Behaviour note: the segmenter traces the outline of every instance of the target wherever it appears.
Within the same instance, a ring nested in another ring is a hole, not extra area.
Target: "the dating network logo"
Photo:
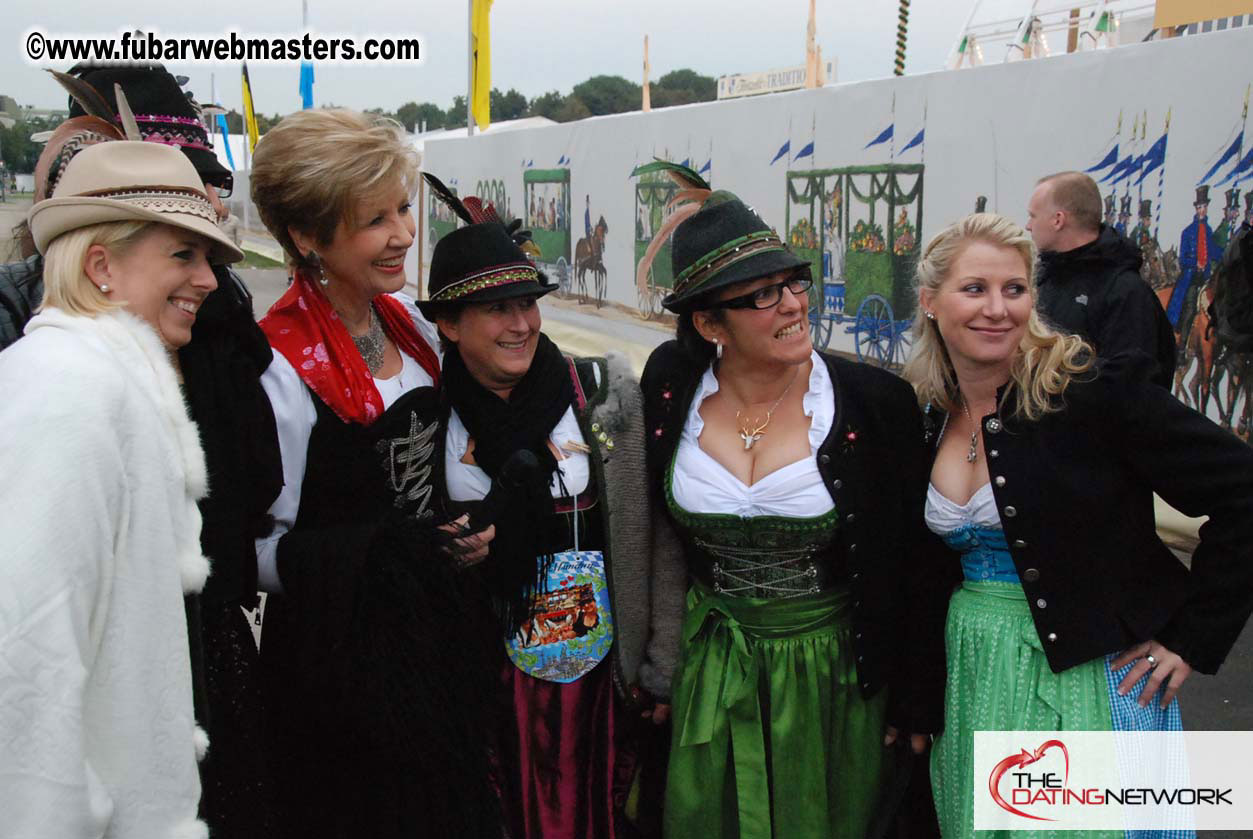
[[[1119,830],[1246,829],[1253,827],[1253,778],[1245,767],[1246,755],[1253,752],[1253,732],[1152,732],[1035,730],[1031,731],[974,731],[974,829],[979,830]]]
[[[1015,804],[1029,805],[1044,800],[1051,804],[1056,802],[1057,792],[1066,793],[1069,779],[1069,753],[1065,744],[1056,738],[1042,742],[1033,752],[1024,748],[1017,754],[1008,756],[996,764],[989,776],[989,792],[997,805],[1012,814],[1029,819],[1051,821],[1055,819],[1022,811]],[[1024,769],[1040,761],[1052,749],[1058,750],[1064,762],[1061,780],[1057,779],[1056,773],[1048,772],[1034,775]],[[1017,786],[1011,787],[1011,801],[1007,802],[1001,792],[1001,782],[1006,774],[1010,774]]]

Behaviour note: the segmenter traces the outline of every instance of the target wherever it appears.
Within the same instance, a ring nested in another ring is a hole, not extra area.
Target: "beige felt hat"
[[[29,212],[28,221],[37,249],[44,254],[49,243],[61,234],[86,226],[105,222],[139,220],[167,224],[197,233],[211,241],[209,259],[214,262],[237,262],[244,255],[216,225],[217,216],[204,191],[203,182],[191,162],[178,149],[157,143],[137,141],[116,141],[96,144],[82,150],[70,161],[56,186],[52,197],[36,203]]]

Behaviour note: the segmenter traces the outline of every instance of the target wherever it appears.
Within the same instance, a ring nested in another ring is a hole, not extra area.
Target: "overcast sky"
[[[492,85],[503,90],[515,88],[530,98],[553,89],[566,94],[574,84],[596,74],[610,74],[640,81],[643,36],[649,34],[653,80],[670,70],[688,67],[711,76],[803,65],[808,0],[648,0],[585,2],[566,0],[495,0],[492,13]],[[34,26],[50,35],[109,35],[134,27],[167,35],[220,35],[233,28],[250,35],[300,33],[301,0],[208,0],[123,0],[109,5],[95,0],[3,0],[7,8],[0,23],[0,92],[35,107],[64,107],[66,98],[50,77],[24,60],[23,35]],[[393,109],[408,101],[432,101],[446,109],[466,88],[466,3],[455,0],[309,0],[310,26],[321,34],[361,37],[381,33],[395,37],[416,33],[424,40],[425,60],[421,65],[367,64],[316,66],[315,103]],[[838,81],[854,81],[891,75],[898,3],[894,0],[817,0],[817,36],[825,60],[838,59]],[[972,6],[971,0],[921,0],[912,4],[907,72],[940,70]],[[299,107],[298,65],[249,65],[256,107],[262,113],[287,113]],[[217,100],[228,108],[240,107],[239,65],[166,65],[191,79],[188,86],[202,102],[210,98],[210,74],[215,75]],[[984,0],[979,17],[1020,15],[1031,5],[1026,0]]]

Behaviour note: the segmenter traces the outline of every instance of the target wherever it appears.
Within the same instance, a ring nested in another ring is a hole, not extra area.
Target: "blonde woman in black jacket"
[[[1194,669],[1213,674],[1229,652],[1253,607],[1253,451],[1149,381],[1153,359],[1130,355],[1094,364],[1088,344],[1045,328],[1033,309],[1035,252],[1029,235],[1010,220],[990,214],[973,214],[942,231],[928,246],[919,267],[920,300],[913,355],[905,371],[926,411],[935,454],[926,506],[927,525],[958,553],[964,580],[951,597],[945,632],[948,670],[945,728],[933,751],[933,785],[943,834],[954,837],[973,836],[973,731],[978,730],[1179,730],[1177,693]],[[1180,564],[1155,534],[1153,491],[1186,514],[1210,516],[1189,569]]]

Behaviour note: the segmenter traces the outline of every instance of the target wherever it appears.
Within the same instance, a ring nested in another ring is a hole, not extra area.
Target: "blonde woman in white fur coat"
[[[0,355],[0,665],[0,838],[202,839],[209,834],[196,815],[200,792],[197,763],[208,743],[194,723],[192,679],[183,596],[201,589],[210,569],[200,550],[200,517],[196,502],[208,489],[200,440],[183,402],[174,351],[189,341],[198,306],[216,285],[209,261],[237,261],[243,254],[220,232],[197,172],[179,150],[151,143],[110,141],[82,150],[67,166],[52,197],[33,206],[28,221],[45,262],[45,303],[20,340]]]

